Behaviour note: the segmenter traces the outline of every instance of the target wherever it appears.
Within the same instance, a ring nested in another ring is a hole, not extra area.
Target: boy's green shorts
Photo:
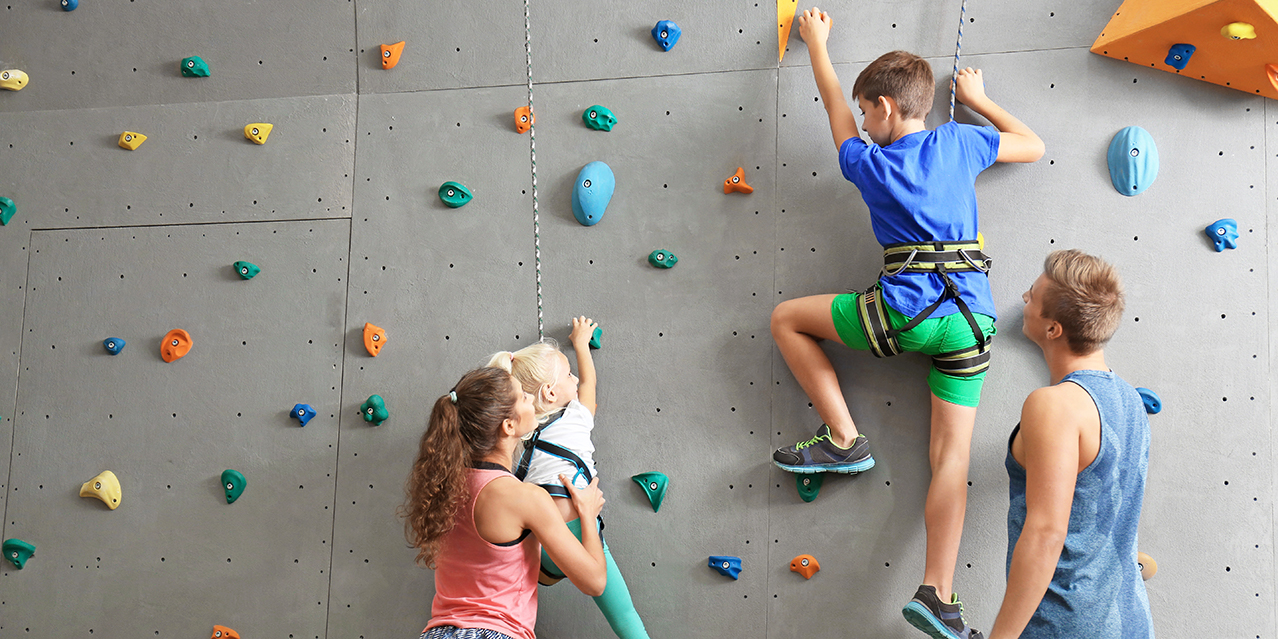
[[[926,319],[914,328],[899,334],[897,339],[905,351],[934,355],[969,348],[975,344],[971,327],[961,313]],[[981,391],[986,373],[968,377],[957,377],[942,373],[933,365],[927,379],[930,391],[940,399],[963,406],[976,407],[979,403]],[[836,331],[845,345],[856,350],[869,350],[869,344],[857,310],[857,300],[862,293],[837,294],[831,305],[831,314]],[[890,326],[895,329],[908,323],[910,319],[887,304],[883,304]],[[983,314],[973,313],[978,325],[986,336],[995,335],[994,319]]]

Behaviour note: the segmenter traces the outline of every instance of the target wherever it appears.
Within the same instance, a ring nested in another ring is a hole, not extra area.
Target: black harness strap
[[[551,417],[546,423],[539,426],[528,440],[524,441],[524,448],[514,474],[521,482],[525,479],[529,471],[529,467],[535,450],[540,450],[548,454],[567,461],[575,466],[578,474],[582,475],[588,483],[594,478],[588,467],[580,457],[570,450],[541,438],[543,430],[563,416],[565,410],[560,410]],[[570,497],[566,488],[559,484],[538,484],[553,496]]]

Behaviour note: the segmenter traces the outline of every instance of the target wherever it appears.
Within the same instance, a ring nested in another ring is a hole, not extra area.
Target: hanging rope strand
[[[536,162],[535,135],[535,110],[533,106],[533,79],[531,45],[530,0],[525,0],[526,53],[527,59],[530,150],[533,214],[534,246],[534,257],[536,280],[537,312],[537,319],[539,340],[544,338],[543,297],[540,252],[539,219]]]
[[[956,96],[956,86],[961,50],[963,31],[963,26],[965,21],[966,5],[967,0],[962,0],[956,47],[951,84],[950,111],[949,110],[950,120],[954,119]]]

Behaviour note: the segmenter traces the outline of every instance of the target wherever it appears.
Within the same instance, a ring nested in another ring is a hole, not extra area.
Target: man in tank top
[[[1075,250],[1050,253],[1041,274],[1024,296],[1023,333],[1042,349],[1053,384],[1032,392],[1024,404],[1020,423],[1011,435],[1006,465],[1010,480],[1008,526],[1007,590],[989,639],[1024,637],[1089,637],[1101,639],[1152,639],[1152,617],[1137,561],[1137,533],[1145,485],[1150,433],[1140,394],[1107,367],[1102,348],[1119,325],[1123,308],[1122,284],[1113,265]]]

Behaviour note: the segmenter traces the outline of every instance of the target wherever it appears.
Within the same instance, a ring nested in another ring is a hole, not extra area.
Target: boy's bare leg
[[[842,448],[851,447],[858,434],[848,409],[832,364],[819,345],[817,340],[826,339],[843,344],[834,326],[831,310],[834,294],[803,297],[782,302],[774,310],[771,317],[771,332],[788,366],[810,399],[824,423],[830,427],[833,443]]]
[[[930,463],[932,474],[925,505],[926,547],[926,562],[923,584],[934,586],[941,601],[948,603],[951,599],[952,584],[965,516],[970,449],[977,408],[954,404],[931,395],[931,408]]]

